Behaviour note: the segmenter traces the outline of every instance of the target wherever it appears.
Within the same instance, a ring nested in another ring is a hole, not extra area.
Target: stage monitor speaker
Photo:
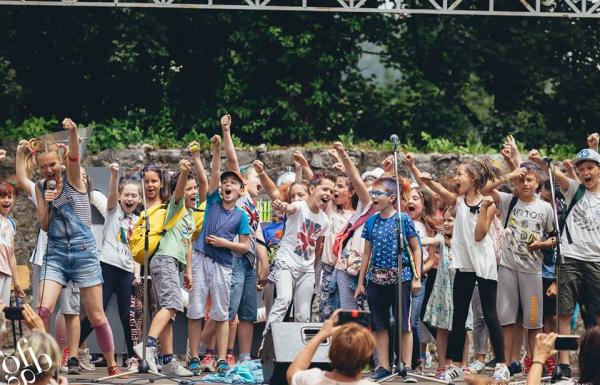
[[[319,323],[309,323],[279,322],[271,324],[271,329],[265,337],[261,358],[264,382],[273,385],[287,385],[286,373],[289,366],[294,359],[306,345],[318,332],[323,324]],[[312,359],[310,367],[318,367],[326,370],[330,370],[330,362],[328,356],[331,338],[329,338],[320,344]]]

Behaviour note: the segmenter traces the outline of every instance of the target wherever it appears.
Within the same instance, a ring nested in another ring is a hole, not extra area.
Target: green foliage
[[[3,139],[7,139],[16,142],[22,139],[29,139],[38,137],[45,134],[53,128],[58,128],[58,119],[54,118],[46,119],[42,117],[31,117],[26,119],[25,119],[19,124],[17,124],[10,119],[5,122],[2,132],[4,132]]]
[[[429,134],[425,132],[421,132],[421,137],[425,144],[425,148],[428,152],[451,153],[455,153],[460,152],[461,148],[457,144],[446,138],[442,137],[436,138]]]
[[[346,133],[344,134],[339,134],[338,137],[339,141],[343,144],[345,148],[352,148],[353,145],[355,140],[354,136],[354,132],[352,128]]]
[[[103,149],[110,148],[119,150],[125,148],[130,145],[144,142],[144,133],[137,122],[124,121],[113,119],[109,121],[101,123],[92,122],[88,125],[93,128],[92,135],[88,143],[88,151],[95,153]]]
[[[543,149],[543,153],[545,153],[552,158],[556,160],[572,159],[577,152],[577,147],[572,144],[557,144],[553,146],[548,150]]]

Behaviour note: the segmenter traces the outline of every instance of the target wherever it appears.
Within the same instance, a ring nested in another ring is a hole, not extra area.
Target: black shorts
[[[556,296],[549,297],[546,293],[548,289],[555,280],[548,278],[542,278],[543,288],[543,316],[544,318],[556,315]]]
[[[367,293],[367,299],[371,316],[371,327],[373,332],[390,329],[390,314],[396,315],[397,303],[397,284],[387,285],[379,285],[372,282],[368,281],[366,289]],[[402,282],[402,331],[407,332],[411,331],[410,323],[411,291],[411,281]]]

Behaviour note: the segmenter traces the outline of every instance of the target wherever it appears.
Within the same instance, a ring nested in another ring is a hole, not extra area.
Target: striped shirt
[[[75,212],[80,219],[87,227],[91,228],[92,222],[92,217],[89,196],[87,192],[80,192],[70,185],[65,175],[63,175],[63,189],[61,193],[52,203],[53,207],[58,208],[66,204],[71,204]]]

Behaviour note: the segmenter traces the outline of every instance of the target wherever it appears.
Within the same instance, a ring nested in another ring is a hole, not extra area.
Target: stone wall
[[[84,166],[102,167],[116,161],[120,164],[122,170],[132,170],[148,163],[155,163],[167,169],[175,170],[183,152],[179,149],[156,149],[148,145],[118,151],[110,149],[84,159]],[[18,197],[12,213],[18,224],[18,232],[16,240],[18,264],[26,263],[35,245],[38,224],[34,207],[25,194],[21,193]],[[240,165],[250,164],[254,159],[259,159],[264,162],[270,176],[276,180],[278,173],[287,167],[293,165],[292,156],[293,149],[269,151],[264,146],[251,150],[238,150],[238,157]],[[469,155],[449,154],[415,154],[416,162],[423,171],[427,171],[436,177],[449,173],[453,173],[460,162],[474,157]],[[379,166],[387,153],[371,151],[357,151],[351,150],[350,155],[362,172]],[[326,149],[302,149],[311,166],[318,170],[330,167],[332,163]],[[8,149],[9,153],[7,158],[0,163],[0,181],[14,174],[14,153],[16,146],[12,144],[4,144],[3,148]],[[210,157],[210,152],[203,152],[204,165],[209,171]],[[499,161],[500,157],[492,156],[495,160]]]

